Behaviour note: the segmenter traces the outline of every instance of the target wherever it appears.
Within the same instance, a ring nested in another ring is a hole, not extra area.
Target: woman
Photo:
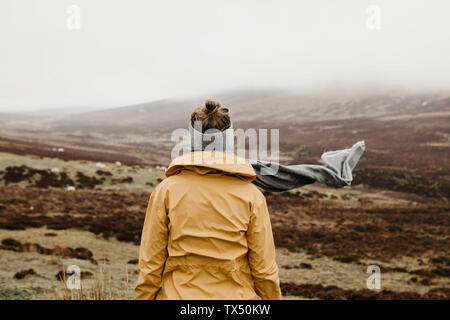
[[[167,178],[158,185],[151,195],[142,232],[139,263],[139,278],[135,293],[137,299],[281,299],[279,283],[278,268],[275,259],[275,250],[269,214],[264,196],[252,182],[256,176],[251,164],[233,154],[214,151],[206,151],[200,146],[195,152],[181,156],[173,161],[166,172]],[[232,126],[228,110],[221,107],[220,103],[208,100],[203,107],[195,109],[191,117],[191,128],[197,120],[201,122],[202,133],[212,128],[224,132]]]

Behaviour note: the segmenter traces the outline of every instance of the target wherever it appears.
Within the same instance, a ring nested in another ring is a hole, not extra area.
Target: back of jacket
[[[168,177],[155,189],[150,199],[142,235],[139,265],[139,281],[135,291],[137,299],[254,299],[260,297],[264,299],[280,299],[278,269],[275,260],[275,250],[269,216],[264,196],[251,182],[254,177],[254,171],[248,163],[237,165],[198,165],[184,159],[173,162],[167,173]]]

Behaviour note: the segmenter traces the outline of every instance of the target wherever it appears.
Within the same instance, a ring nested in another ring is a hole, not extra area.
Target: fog
[[[384,86],[417,90],[448,89],[450,81],[450,2],[446,0],[421,1],[415,0],[378,1],[350,0],[345,1],[325,0],[304,1],[292,0],[222,0],[159,1],[139,0],[128,1],[94,0],[29,0],[25,1],[1,0],[0,8],[0,111],[34,110],[41,108],[90,106],[107,107],[124,105],[164,98],[209,95],[218,91],[251,86],[289,89],[305,92],[336,87]]]

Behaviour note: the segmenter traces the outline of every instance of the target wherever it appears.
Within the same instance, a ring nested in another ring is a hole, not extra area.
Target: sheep
[[[96,165],[98,168],[105,168],[106,166],[106,165],[100,162],[97,162]]]

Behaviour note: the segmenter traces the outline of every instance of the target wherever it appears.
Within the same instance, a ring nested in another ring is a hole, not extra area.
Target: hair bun
[[[205,105],[206,112],[207,114],[211,114],[218,110],[221,106],[220,102],[219,102],[212,100],[206,100]]]
[[[191,126],[195,128],[195,123],[200,120],[202,127],[200,132],[204,132],[210,129],[217,129],[223,131],[231,127],[231,119],[228,108],[223,108],[220,102],[210,99],[205,101],[204,105],[196,108],[191,115]]]

